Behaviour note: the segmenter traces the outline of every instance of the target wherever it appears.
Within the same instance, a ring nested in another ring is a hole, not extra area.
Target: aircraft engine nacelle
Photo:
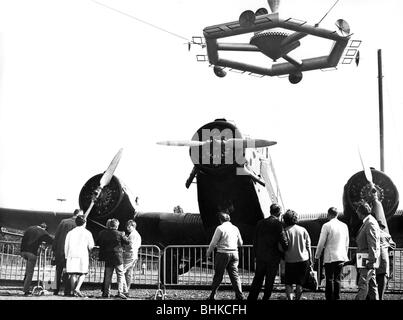
[[[231,173],[235,170],[237,166],[241,166],[246,161],[245,158],[244,150],[240,148],[235,148],[232,146],[227,146],[223,144],[211,142],[211,143],[198,147],[190,147],[190,157],[196,168],[201,171],[208,174],[219,175]],[[233,123],[228,122],[224,119],[217,119],[214,121],[206,124],[197,130],[192,139],[194,141],[204,141],[212,139],[216,141],[225,140],[235,138],[243,138],[240,132]]]
[[[88,216],[87,221],[87,228],[95,235],[103,229],[102,225],[105,226],[108,219],[113,218],[118,219],[120,223],[119,230],[124,230],[126,221],[134,218],[135,211],[132,205],[128,195],[124,187],[117,177],[113,176],[109,184],[104,187],[99,197]],[[79,205],[82,210],[86,211],[90,205],[91,201],[96,189],[98,188],[102,174],[97,174],[88,180],[81,189],[79,196]]]
[[[351,177],[346,184],[344,188],[343,199],[344,215],[343,219],[349,226],[352,234],[354,237],[361,223],[355,211],[356,206],[355,203],[361,200],[364,200],[370,203],[371,195],[371,191],[372,187],[366,178],[364,171],[360,171]],[[378,199],[381,201],[386,219],[390,225],[390,220],[397,210],[399,202],[399,194],[395,185],[389,177],[383,172],[371,168],[372,177],[378,195]]]

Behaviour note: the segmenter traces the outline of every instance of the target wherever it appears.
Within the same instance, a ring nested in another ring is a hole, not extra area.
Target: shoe
[[[55,291],[54,290],[53,295],[57,295],[55,296],[59,295],[59,291]]]
[[[110,294],[102,294],[102,296],[100,297],[105,298],[110,298]]]
[[[24,292],[24,296],[32,296],[33,295],[32,291],[26,291],[28,292]]]
[[[84,296],[80,291],[76,290],[72,291],[74,292],[74,296],[77,297],[84,297]]]
[[[130,292],[123,292],[124,295],[128,298],[130,298],[131,297],[129,293]]]
[[[122,299],[127,299],[128,297],[122,293],[118,293],[117,297],[121,298]]]

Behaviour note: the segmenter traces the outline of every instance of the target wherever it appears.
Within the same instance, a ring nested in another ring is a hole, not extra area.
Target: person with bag
[[[311,240],[307,230],[303,227],[296,224],[298,221],[298,216],[296,212],[290,209],[286,211],[283,217],[284,222],[286,226],[285,231],[288,242],[288,248],[285,252],[285,275],[286,295],[288,300],[300,300],[303,292],[303,284],[305,284],[307,272],[309,272],[312,264],[311,253]],[[293,285],[296,284],[296,288],[294,292]]]
[[[315,256],[315,259],[319,259],[324,250],[323,261],[325,270],[326,284],[325,294],[326,300],[340,300],[341,274],[344,262],[348,261],[349,235],[348,228],[346,224],[337,219],[338,213],[336,208],[332,207],[328,209],[327,217],[329,221],[322,226],[320,235]]]
[[[256,262],[255,274],[253,279],[248,297],[248,300],[257,300],[260,291],[265,278],[264,294],[262,300],[269,300],[272,292],[274,281],[279,268],[279,265],[283,252],[287,250],[288,244],[286,236],[282,224],[279,219],[281,212],[281,207],[275,203],[270,206],[270,216],[259,221],[256,228],[255,236],[253,245]]]
[[[368,203],[363,202],[358,205],[356,212],[359,219],[362,220],[362,225],[360,228],[356,237],[357,249],[357,254],[363,254],[367,255],[367,259],[365,261],[363,266],[358,266],[358,255],[357,258],[357,269],[359,274],[358,285],[358,292],[355,299],[358,300],[366,300],[368,294],[369,300],[379,300],[378,288],[376,278],[375,269],[375,265],[380,254],[380,231],[378,223],[375,218],[371,214],[371,208]]]

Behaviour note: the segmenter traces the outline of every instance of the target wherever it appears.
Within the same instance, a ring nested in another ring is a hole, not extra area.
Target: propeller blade
[[[207,142],[202,141],[184,140],[170,140],[166,141],[161,141],[156,143],[160,145],[173,146],[179,146],[194,147],[198,147],[203,145]]]
[[[271,146],[277,144],[277,142],[273,141],[266,140],[260,139],[246,139],[236,138],[233,138],[226,140],[225,143],[235,143],[235,146],[240,145],[244,148],[261,148]]]
[[[120,160],[122,154],[123,148],[121,148],[118,152],[113,159],[105,172],[101,178],[100,183],[100,187],[102,188],[107,185],[108,185],[112,178],[115,170]]]
[[[121,148],[115,156],[101,178],[99,187],[96,189],[95,194],[89,206],[84,215],[85,220],[95,204],[96,201],[99,197],[104,187],[109,184],[113,176],[115,170],[120,160],[122,153],[123,149]]]
[[[362,156],[360,150],[359,146],[358,149],[358,150],[362,166],[363,166],[364,173],[366,178],[369,183],[373,184],[372,172],[371,172],[370,168],[366,165],[365,164]]]

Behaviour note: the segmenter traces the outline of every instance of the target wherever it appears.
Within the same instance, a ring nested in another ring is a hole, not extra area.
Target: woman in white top
[[[89,252],[94,246],[94,242],[92,234],[85,228],[86,224],[86,221],[83,216],[77,216],[76,220],[75,220],[77,227],[68,232],[65,242],[66,271],[70,276],[71,286],[74,296],[83,297],[82,293],[80,291],[81,286],[89,269]]]

